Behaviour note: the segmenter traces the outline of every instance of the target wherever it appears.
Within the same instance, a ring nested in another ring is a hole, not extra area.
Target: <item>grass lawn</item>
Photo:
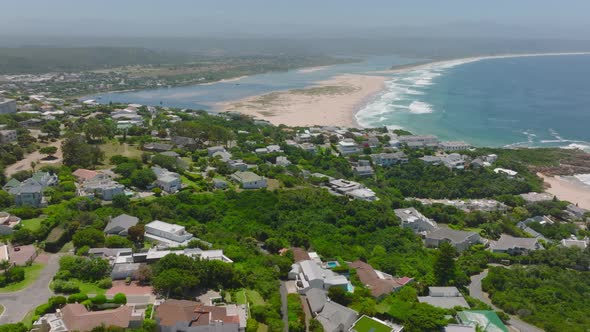
[[[360,332],[391,332],[392,328],[386,325],[372,319],[368,317],[364,316],[352,327],[355,331]]]
[[[40,274],[43,269],[45,264],[34,263],[30,266],[25,267],[25,278],[23,281],[9,285],[0,289],[0,293],[15,292],[23,289],[31,285],[35,281],[39,278]]]
[[[246,292],[245,290],[241,290],[236,292],[236,297],[235,299],[236,303],[242,305],[247,304]]]
[[[386,313],[388,312],[390,308],[390,304],[382,302],[382,303],[377,304],[375,308],[378,313]]]
[[[0,304],[0,315],[4,312],[4,308],[5,309],[3,305]]]
[[[95,283],[88,282],[84,282],[76,279],[70,279],[69,281],[75,282],[78,286],[80,290],[80,293],[88,295],[88,294],[97,295],[105,294],[106,293],[106,289],[99,288]],[[53,290],[53,284],[50,284],[50,289]]]
[[[62,253],[67,253],[74,248],[73,242],[70,241],[65,244],[64,245],[59,252]]]
[[[34,322],[33,319],[35,315],[35,310],[33,309],[27,313],[21,322],[29,329],[31,329]]]
[[[267,332],[269,330],[268,326],[262,323],[259,323],[258,327],[257,332]]]
[[[117,141],[111,141],[104,144],[100,145],[101,150],[105,153],[104,163],[108,163],[111,157],[115,155],[120,155],[131,158],[141,158],[142,151],[139,150],[139,146],[135,145],[130,145],[125,143],[120,145]]]
[[[28,229],[32,231],[34,231],[38,230],[41,226],[42,222],[46,219],[44,218],[32,218],[34,219],[22,220],[21,223],[23,227],[23,228]]]
[[[249,301],[253,303],[253,305],[264,305],[265,303],[264,299],[262,297],[258,292],[254,290],[246,289],[246,294]]]

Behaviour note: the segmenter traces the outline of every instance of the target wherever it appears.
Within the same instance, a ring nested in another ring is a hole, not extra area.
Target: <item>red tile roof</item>
[[[239,316],[235,315],[229,316],[225,307],[209,306],[197,302],[182,300],[168,300],[156,308],[156,316],[161,326],[174,326],[178,322],[186,322],[190,326],[206,326],[215,321],[221,321],[225,323],[232,323],[239,324]]]
[[[311,259],[308,253],[305,249],[297,247],[294,247],[290,249],[293,253],[295,263],[306,260],[310,260]]]
[[[118,309],[89,312],[84,305],[75,303],[77,304],[67,304],[62,310],[62,318],[68,330],[84,332],[89,331],[96,327],[103,325],[110,326],[115,326],[123,328],[129,327],[133,309],[127,306],[120,306]]]
[[[403,286],[405,283],[403,284],[393,279],[381,279],[372,266],[359,260],[349,264],[350,267],[356,269],[356,272],[361,282],[367,286],[371,291],[372,295],[375,297],[379,297],[383,295],[386,295]]]

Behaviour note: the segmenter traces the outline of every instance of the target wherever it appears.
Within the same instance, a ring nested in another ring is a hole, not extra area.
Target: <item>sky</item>
[[[590,1],[585,0],[354,0],[115,0],[0,0],[4,14],[0,24],[0,35],[30,35],[164,37],[168,36],[189,37],[229,37],[252,36],[327,37],[413,34],[424,35],[451,34],[485,36],[586,39],[590,32]]]

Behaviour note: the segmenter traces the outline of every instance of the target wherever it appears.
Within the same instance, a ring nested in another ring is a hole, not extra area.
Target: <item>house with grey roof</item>
[[[108,235],[114,235],[127,236],[128,229],[133,226],[137,225],[139,218],[125,214],[120,215],[111,219],[105,228],[104,233]]]
[[[470,307],[459,290],[455,287],[429,287],[429,296],[418,297],[418,301],[422,303],[427,303],[433,306],[446,309],[451,309],[458,306],[459,307],[470,308]]]
[[[454,230],[447,227],[441,227],[439,228],[427,233],[425,237],[425,243],[427,247],[437,247],[445,242],[449,243],[454,247],[460,252],[465,250],[473,245],[481,242],[480,235],[474,232],[466,231]]]
[[[148,143],[143,146],[143,150],[153,152],[164,152],[172,150],[173,146],[169,144],[161,143]]]
[[[353,325],[356,321],[358,317],[358,313],[350,308],[346,307],[332,301],[328,301],[330,302],[325,303],[323,310],[317,315],[316,319],[320,322],[323,327],[325,332],[339,332],[348,331]]]
[[[16,141],[17,139],[17,131],[15,130],[0,130],[0,144],[8,144]]]
[[[225,180],[216,178],[213,178],[212,181],[213,185],[215,189],[224,189],[228,188],[228,184]]]
[[[266,188],[267,184],[266,178],[249,171],[238,171],[231,175],[231,179],[235,182],[240,184],[244,189],[257,189]]]
[[[491,251],[497,253],[507,253],[511,255],[521,255],[526,254],[531,251],[536,250],[543,249],[542,245],[539,243],[538,239],[534,238],[524,238],[514,237],[506,234],[502,234],[499,240],[491,243],[490,248]]]
[[[160,243],[171,247],[175,247],[183,245],[187,245],[189,241],[193,238],[193,235],[185,230],[185,227],[180,225],[172,224],[157,220],[145,225],[145,237]]]
[[[408,163],[408,158],[404,152],[396,152],[394,153],[389,153],[371,154],[371,158],[375,164],[384,167],[389,167],[398,164]]]
[[[414,208],[403,208],[394,210],[396,216],[400,219],[401,227],[406,228],[410,228],[416,233],[426,232],[430,232],[439,228],[436,222],[426,217]]]
[[[180,175],[177,173],[168,171],[168,170],[154,165],[151,169],[152,169],[157,178],[154,184],[158,187],[164,191],[168,193],[174,193],[181,189],[181,182]]]
[[[30,206],[38,208],[41,207],[46,206],[47,203],[43,196],[43,192],[47,187],[55,185],[58,183],[58,179],[57,175],[46,172],[37,172],[32,175],[32,177],[21,182],[15,179],[11,179],[8,183],[3,186],[3,189],[13,196],[17,206]]]
[[[102,173],[99,173],[91,179],[83,182],[80,186],[77,191],[77,195],[83,197],[87,197],[92,198],[96,197],[101,199],[105,201],[110,201],[117,195],[125,195],[125,186],[115,181],[106,174]]]
[[[315,316],[316,315],[323,310],[324,307],[328,300],[326,291],[318,288],[311,288],[305,292],[305,298],[308,305],[311,313]]]

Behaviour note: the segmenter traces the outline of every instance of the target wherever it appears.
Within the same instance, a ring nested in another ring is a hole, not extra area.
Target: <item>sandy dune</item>
[[[546,191],[556,196],[561,200],[565,200],[577,205],[582,208],[590,209],[590,187],[559,176],[553,177],[546,176],[542,174],[538,174],[550,187]]]

